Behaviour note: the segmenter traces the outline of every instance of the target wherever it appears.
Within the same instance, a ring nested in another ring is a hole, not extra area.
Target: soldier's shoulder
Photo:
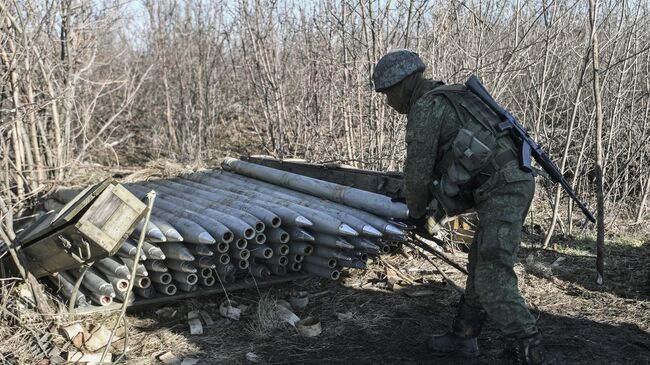
[[[426,115],[433,116],[443,112],[449,102],[443,94],[437,93],[430,91],[421,96],[412,106],[409,115],[412,114],[416,116]]]

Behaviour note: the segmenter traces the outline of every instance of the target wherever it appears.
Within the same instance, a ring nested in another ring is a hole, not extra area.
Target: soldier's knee
[[[516,223],[504,221],[498,221],[487,225],[484,228],[478,249],[479,256],[481,261],[486,264],[498,264],[513,267],[520,242],[520,228]]]

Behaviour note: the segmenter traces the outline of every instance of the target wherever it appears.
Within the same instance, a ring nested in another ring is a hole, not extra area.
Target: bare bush
[[[66,172],[83,163],[96,162],[109,166],[137,163],[163,157],[188,162],[204,161],[228,153],[262,152],[280,157],[302,157],[316,161],[342,161],[360,167],[381,170],[399,170],[404,156],[404,119],[388,110],[380,96],[372,91],[371,76],[374,63],[391,48],[409,48],[419,52],[428,65],[427,75],[448,82],[463,82],[471,72],[479,75],[497,99],[515,114],[560,165],[575,189],[594,206],[596,189],[595,152],[595,114],[588,3],[582,1],[478,0],[464,1],[317,1],[313,2],[249,0],[229,1],[172,0],[139,2],[54,0],[10,2],[0,8],[0,45],[2,89],[0,96],[0,150],[2,155],[3,215],[40,189],[42,183],[65,178]],[[595,27],[599,41],[603,126],[603,175],[607,225],[620,218],[642,222],[646,214],[650,177],[649,170],[650,58],[649,3],[610,1],[599,4]],[[557,210],[561,230],[571,233],[577,219],[568,200],[545,184],[541,192]]]

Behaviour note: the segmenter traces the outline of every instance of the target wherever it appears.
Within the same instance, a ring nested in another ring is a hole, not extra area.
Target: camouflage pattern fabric
[[[505,335],[519,338],[529,336],[537,332],[534,318],[528,310],[518,290],[516,274],[513,269],[521,239],[521,229],[534,194],[534,182],[532,174],[521,171],[517,161],[510,161],[495,173],[477,189],[457,199],[459,206],[473,206],[478,213],[479,225],[474,242],[470,249],[465,304],[478,310],[482,307],[498,325]],[[425,214],[427,205],[432,200],[431,187],[434,179],[445,172],[440,170],[440,160],[463,124],[450,102],[443,96],[426,92],[441,84],[427,79],[426,85],[418,87],[419,95],[413,95],[409,110],[406,131],[407,155],[404,171],[407,203],[412,217],[419,217]]]
[[[537,333],[536,321],[527,308],[517,286],[517,277],[513,269],[521,241],[521,229],[532,200],[535,185],[532,174],[520,170],[517,161],[509,163],[474,192],[476,208],[479,219],[479,227],[475,234],[474,241],[470,247],[469,260],[467,267],[469,274],[466,282],[465,303],[471,307],[478,308],[482,307],[493,320],[498,324],[504,335],[516,338],[523,338]]]
[[[416,87],[408,113],[408,120],[406,128],[406,135],[407,155],[404,168],[405,184],[405,196],[411,217],[422,217],[426,212],[427,205],[432,199],[431,187],[435,175],[441,175],[435,171],[437,163],[442,156],[438,148],[451,142],[462,125],[451,104],[443,96],[435,96],[427,93],[443,83],[430,80],[423,80],[420,85]]]

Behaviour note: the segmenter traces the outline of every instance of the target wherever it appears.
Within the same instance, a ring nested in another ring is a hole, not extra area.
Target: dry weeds
[[[289,325],[283,321],[278,311],[279,304],[277,298],[272,297],[269,293],[264,293],[256,304],[256,308],[252,320],[247,323],[246,330],[251,337],[258,339],[270,339],[275,332],[282,329],[287,330]]]
[[[339,283],[312,278],[263,290],[254,289],[228,293],[230,300],[252,306],[238,322],[219,317],[219,306],[224,295],[167,304],[179,314],[173,318],[157,317],[154,308],[137,308],[127,314],[131,334],[126,361],[130,364],[152,364],[160,353],[171,351],[179,358],[192,357],[201,359],[202,363],[243,364],[248,351],[257,354],[265,364],[324,363],[350,363],[371,364],[428,362],[431,357],[421,344],[428,334],[445,331],[453,315],[458,294],[444,282],[437,270],[420,257],[421,252],[405,249],[383,259],[416,284],[411,284],[379,262],[372,263],[368,271],[352,270]],[[567,242],[556,250],[543,250],[526,244],[522,249],[517,269],[522,293],[538,318],[551,351],[561,355],[565,364],[626,363],[642,363],[650,357],[650,293],[647,280],[650,242],[640,244],[622,240],[608,244],[608,275],[605,286],[599,287],[594,282],[591,242]],[[53,319],[32,314],[21,308],[21,326],[6,316],[2,317],[0,352],[5,362],[10,352],[19,364],[32,363],[27,351],[31,340],[27,328],[56,333],[50,326]],[[308,307],[294,312],[300,317],[318,316],[324,331],[316,338],[303,338],[279,317],[276,310],[279,300],[288,299],[291,290],[307,290],[311,295]],[[479,341],[484,353],[476,364],[500,363],[501,336],[493,323],[489,322]],[[199,336],[191,336],[184,315],[197,308],[207,311],[216,323]],[[84,319],[111,326],[114,315],[85,317],[62,317],[56,320],[60,325]],[[2,301],[4,306],[16,311],[16,289],[4,282]],[[459,284],[464,283],[464,275],[442,262],[435,261],[441,270]],[[463,363],[459,358],[438,359],[441,364]],[[418,297],[404,294],[425,289],[429,295]],[[457,251],[455,257],[459,263],[465,263],[466,255]],[[352,315],[340,320],[340,313]],[[558,264],[552,265],[559,257],[565,257]],[[62,337],[55,337],[60,345]]]

